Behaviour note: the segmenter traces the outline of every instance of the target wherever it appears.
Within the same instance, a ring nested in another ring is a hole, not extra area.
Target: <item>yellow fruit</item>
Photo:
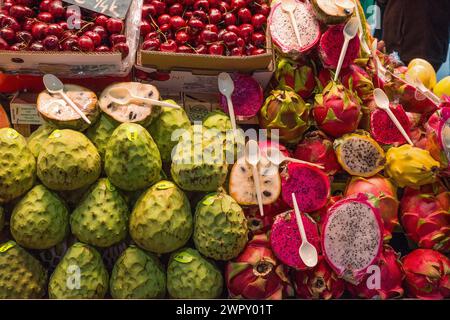
[[[450,96],[450,76],[447,76],[438,82],[435,86],[433,90],[436,95],[441,98],[445,95]]]
[[[403,145],[403,146],[389,149],[386,155],[386,165],[385,170],[387,175],[393,179],[399,187],[417,187],[435,182],[440,165],[436,160],[434,160],[428,151],[408,145]]]
[[[409,64],[407,74],[412,78],[421,80],[426,87],[431,90],[435,86],[437,82],[436,73],[432,65],[427,61],[423,59],[413,59]]]

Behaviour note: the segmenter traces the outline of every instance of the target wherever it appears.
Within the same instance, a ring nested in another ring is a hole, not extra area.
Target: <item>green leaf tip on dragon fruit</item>
[[[247,120],[257,115],[263,103],[264,99],[263,89],[259,83],[250,75],[235,73],[232,77],[235,89],[231,97],[235,114],[238,120]],[[226,96],[221,95],[220,99],[220,103],[223,110],[228,113],[228,108]]]
[[[429,249],[416,249],[404,257],[402,260],[405,273],[405,284],[407,293],[409,297],[430,300],[441,300],[450,297],[450,259],[444,255],[436,251]]]
[[[293,163],[289,163],[284,169],[281,174],[282,182],[282,199],[293,209],[292,192],[296,195],[300,211],[305,212],[312,212],[321,208],[326,205],[330,192],[330,181],[328,176],[321,170],[307,164]]]
[[[401,262],[399,258],[400,256],[392,247],[385,245],[377,265],[380,271],[379,279],[376,279],[377,274],[373,273],[369,273],[358,285],[347,284],[347,288],[348,290],[354,298],[374,299],[379,298],[383,300],[388,299],[400,298],[403,296],[404,292],[402,285],[404,278],[404,274]],[[370,279],[372,274],[376,278]]]
[[[354,93],[347,89],[341,84],[330,81],[321,94],[316,94],[313,110],[313,115],[317,125],[324,132],[332,137],[336,138],[348,133],[355,131],[357,129],[362,116],[360,100]]]
[[[304,62],[297,62],[287,58],[280,58],[278,61],[276,70],[275,77],[278,83],[278,87],[282,89],[289,89],[293,90],[304,99],[309,98],[313,93],[316,87],[315,72],[315,68],[312,66]]]
[[[287,267],[280,263],[270,248],[270,243],[266,234],[260,234],[253,237],[244,250],[237,258],[227,263],[225,271],[225,278],[230,298],[247,299],[255,299],[278,300],[293,296],[293,289],[287,273]]]
[[[332,69],[336,69],[338,64],[339,58],[344,42],[344,33],[343,35],[344,25],[342,24],[338,25],[332,26],[325,31],[321,37],[319,45],[319,54],[324,66]],[[360,41],[359,37],[354,37],[349,43],[348,47],[342,66],[344,68],[348,67],[358,57],[360,50]]]
[[[293,210],[291,210],[276,216],[270,232],[270,239],[272,250],[280,261],[284,264],[298,270],[305,270],[307,267],[300,258],[299,251],[302,241],[295,214]],[[313,220],[306,214],[302,214],[302,220],[308,241],[320,252],[320,238],[317,226]]]
[[[259,121],[261,128],[267,129],[272,139],[277,137],[281,142],[290,143],[296,143],[301,139],[303,135],[310,127],[310,122],[309,118],[310,110],[310,104],[306,103],[301,97],[291,90],[273,90],[267,98],[260,112]],[[278,130],[277,135],[275,130]]]
[[[360,193],[340,200],[330,207],[324,220],[321,237],[323,254],[330,266],[336,273],[340,277],[349,282],[356,285],[360,283],[366,274],[369,267],[377,263],[381,255],[383,242],[383,225],[379,209],[373,201],[365,194]]]

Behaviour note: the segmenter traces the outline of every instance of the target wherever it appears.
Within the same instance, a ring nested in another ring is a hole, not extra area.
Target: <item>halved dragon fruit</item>
[[[276,216],[270,235],[271,246],[273,251],[280,261],[286,265],[294,268],[298,270],[304,270],[308,267],[304,264],[299,255],[299,251],[302,241],[298,227],[295,213],[292,210]],[[317,226],[311,218],[307,214],[302,214],[302,220],[308,241],[320,252],[320,239]]]
[[[324,66],[332,69],[336,69],[338,64],[339,58],[344,42],[344,37],[343,33],[344,25],[343,24],[330,27],[322,36],[320,40],[319,47],[319,53]],[[360,49],[360,41],[359,37],[354,37],[349,43],[347,51],[342,65],[342,69],[348,67],[358,57]]]
[[[364,277],[368,268],[378,262],[382,250],[383,240],[383,226],[381,216],[378,208],[375,202],[370,200],[368,196],[364,194],[358,194],[339,201],[330,208],[323,224],[322,235],[322,247],[323,253],[328,263],[337,274],[345,280],[356,285],[359,284]]]
[[[301,41],[301,47],[298,43],[294,30],[290,21],[289,14],[283,10],[280,3],[276,3],[272,8],[268,21],[268,25],[273,42],[283,55],[287,55],[295,59],[296,58],[307,53],[316,46],[319,41],[321,35],[319,22],[315,17],[309,2],[296,0],[296,7],[293,13],[299,30]]]
[[[306,164],[293,163],[289,163],[281,174],[282,182],[282,199],[293,209],[292,192],[296,195],[300,211],[305,212],[312,212],[318,210],[326,205],[330,192],[330,181],[328,176],[321,170]]]
[[[262,106],[264,99],[263,91],[261,86],[252,76],[243,74],[236,73],[231,76],[233,80],[235,89],[232,96],[232,100],[235,114],[237,120],[247,120],[257,115]],[[226,96],[221,95],[220,100],[221,107],[225,112],[229,113]]]
[[[403,136],[396,126],[390,118],[386,111],[378,108],[371,113],[370,122],[371,134],[374,139],[378,142],[385,145],[392,145],[396,146],[407,143],[406,139]],[[403,108],[400,104],[391,104],[390,107],[392,112],[405,130],[408,135],[410,134],[411,125],[409,119],[409,118]]]

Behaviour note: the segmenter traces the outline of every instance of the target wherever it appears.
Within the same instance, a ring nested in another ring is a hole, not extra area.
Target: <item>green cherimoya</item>
[[[38,299],[44,296],[46,289],[47,273],[39,261],[13,241],[10,241],[0,245],[0,299]]]
[[[88,244],[100,247],[108,247],[120,242],[126,238],[129,212],[128,207],[126,202],[117,189],[112,185],[108,179],[102,178],[97,181],[85,195],[70,217],[70,222],[72,233],[81,241]]]
[[[69,232],[69,213],[66,206],[59,196],[42,185],[37,185],[22,198],[15,207],[12,213],[10,224],[11,232],[15,240],[22,246],[31,249],[47,249],[52,247],[63,241],[66,236]]]
[[[88,186],[97,180],[101,172],[101,163],[99,154],[93,143],[81,133],[76,131],[66,129],[64,130],[55,130],[43,144],[37,162],[37,173],[39,178],[45,186],[53,190],[62,191],[79,189]]]
[[[51,276],[48,289],[50,299],[102,299],[107,294],[108,288],[109,277],[100,255],[94,248],[88,245],[78,242],[70,247],[60,262]]]
[[[224,184],[227,176],[228,170],[223,147],[223,142],[217,135],[211,134],[211,130],[209,130],[200,125],[193,125],[190,130],[185,132],[181,138],[175,150],[171,167],[171,173],[174,180],[183,190],[204,192],[215,191]]]
[[[177,144],[180,136],[178,133],[190,129],[190,121],[184,109],[182,108],[173,108],[163,107],[162,112],[157,119],[154,120],[148,128],[148,130],[158,146],[161,156],[163,162],[171,162],[172,151]],[[165,101],[176,105],[176,102],[172,100]]]
[[[109,140],[112,134],[119,124],[119,123],[114,120],[107,115],[102,113],[98,121],[86,130],[85,134],[93,143],[96,147],[101,157],[103,162],[105,158],[106,147]]]
[[[27,140],[28,142],[28,147],[36,159],[37,159],[43,144],[51,134],[56,129],[55,127],[51,125],[46,123],[46,124],[41,125],[37,130],[33,132]]]
[[[248,240],[248,231],[247,222],[243,210],[233,198],[223,192],[206,195],[197,205],[194,220],[194,233],[193,238],[197,249],[205,256],[218,260],[229,260],[237,256],[244,248]]]
[[[132,212],[130,219],[130,234],[133,239],[138,245],[146,250],[157,253],[168,253],[176,250],[185,245],[192,233],[193,225],[191,210],[189,202],[185,194],[173,183],[169,181],[160,181],[147,190],[138,200]]]
[[[166,291],[166,275],[162,265],[158,259],[152,254],[144,251],[134,246],[129,246],[117,260],[112,271],[110,282],[110,288],[111,296],[115,299],[147,299],[164,298]]]
[[[190,248],[185,248],[175,253],[171,256],[167,271],[167,287],[170,297],[178,299],[212,299],[220,297],[223,287],[223,278],[221,272],[214,263],[202,257],[198,251]]]
[[[133,191],[145,188],[150,186],[158,180],[162,166],[161,157],[158,149],[153,139],[144,127],[140,125],[131,123],[123,123],[114,131],[106,147],[105,162],[105,170],[108,177],[112,183],[121,189],[128,191]]]
[[[16,131],[9,128],[0,129],[0,154],[1,158],[0,169],[0,204],[8,202],[26,193],[34,184],[36,177],[36,162],[34,157],[27,145],[26,139]]]

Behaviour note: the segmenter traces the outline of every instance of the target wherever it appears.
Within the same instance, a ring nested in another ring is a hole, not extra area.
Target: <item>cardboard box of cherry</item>
[[[134,63],[139,31],[139,17],[142,6],[143,0],[134,1],[128,0],[120,1],[118,6],[108,6],[116,1],[108,0],[103,1],[104,6],[99,6],[98,1],[92,0],[81,1],[73,0],[0,0],[1,9],[0,14],[0,67],[3,72],[40,74],[49,72],[66,76],[83,77],[110,75],[123,75],[129,73]]]

